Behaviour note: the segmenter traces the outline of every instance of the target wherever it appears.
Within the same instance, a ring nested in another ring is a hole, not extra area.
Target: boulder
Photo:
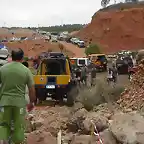
[[[67,122],[67,127],[70,132],[79,132],[77,131],[83,127],[82,123],[83,125],[83,120],[85,120],[87,113],[87,111],[83,108],[81,109],[76,112],[71,116],[69,118]]]
[[[93,144],[100,143],[98,137],[93,135],[94,136],[90,135],[77,135],[75,136],[74,136],[70,144]],[[100,136],[103,142],[103,144],[117,144],[116,141],[109,130],[107,130],[99,134],[102,136]]]
[[[96,126],[98,131],[100,132],[107,128],[108,128],[109,124],[108,119],[105,117],[101,115],[96,114],[98,113],[92,112],[88,114],[86,118],[83,122],[84,128],[83,132],[87,134],[91,132],[91,125],[92,127],[91,119],[93,121]]]
[[[31,121],[27,119],[25,122],[26,123],[25,132],[28,133],[32,132],[34,129],[33,125]]]
[[[41,118],[33,122],[33,126],[36,130],[40,128],[43,124],[44,123],[44,119]]]
[[[75,137],[74,135],[73,141],[72,139],[71,144],[90,144],[91,140],[91,136],[89,135],[76,135]],[[91,142],[91,144],[92,144],[92,143]]]
[[[62,137],[62,144],[71,144],[72,141],[75,135],[72,133],[68,133]]]
[[[71,114],[73,114],[83,108],[84,108],[84,105],[82,103],[78,102],[76,102],[73,107],[71,111]]]
[[[125,114],[118,114],[113,116],[113,119],[111,123],[110,124],[110,130],[113,134],[117,140],[119,142],[125,144],[144,144],[144,119],[140,114],[136,113],[127,113]]]
[[[57,143],[56,138],[52,136],[49,132],[39,132],[39,133],[35,131],[36,132],[32,132],[27,138],[27,144],[56,144]]]
[[[116,139],[113,137],[112,132],[107,129],[102,132],[100,132],[100,136],[103,142],[103,144],[117,144]]]

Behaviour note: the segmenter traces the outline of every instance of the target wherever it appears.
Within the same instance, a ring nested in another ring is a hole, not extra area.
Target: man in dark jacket
[[[94,65],[93,66],[91,70],[91,86],[94,86],[95,85],[96,77],[96,69]]]
[[[86,66],[87,65],[83,65],[81,73],[81,82],[85,84],[86,86],[87,84],[87,76],[88,70]]]
[[[117,81],[118,72],[117,69],[115,65],[113,65],[112,68],[112,74],[114,82],[115,84]]]

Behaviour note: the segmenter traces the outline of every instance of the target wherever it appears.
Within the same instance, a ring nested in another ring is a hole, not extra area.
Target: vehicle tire
[[[68,91],[67,98],[67,106],[73,106],[74,104],[74,97],[72,89],[69,93]]]
[[[45,89],[36,89],[36,98],[41,101],[45,101],[47,97],[47,93]]]
[[[55,96],[55,100],[58,100],[59,102],[63,102],[63,98],[64,96],[60,93],[56,93]]]
[[[118,67],[117,70],[119,75],[122,74],[122,71],[120,67]]]
[[[73,86],[67,94],[67,106],[73,106],[76,100],[76,98],[78,94],[78,88],[75,84],[75,86]]]

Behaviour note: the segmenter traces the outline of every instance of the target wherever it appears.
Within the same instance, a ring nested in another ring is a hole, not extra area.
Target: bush
[[[126,8],[121,7],[120,6],[120,11],[122,11]]]
[[[88,89],[88,88],[85,89],[80,91],[80,94],[78,96],[78,101],[79,101],[83,104],[85,109],[89,111],[93,109],[94,107],[98,105],[107,102],[105,103],[110,103],[116,101],[118,98],[119,100],[120,94],[124,91],[124,87],[122,86],[116,85],[114,89],[113,87],[107,85],[107,84],[99,80],[96,81],[96,86],[93,87]]]
[[[101,53],[101,48],[96,44],[90,44],[85,50],[86,55],[93,54],[97,54]]]
[[[24,57],[24,61],[28,61],[30,59],[28,57]]]
[[[97,82],[97,85],[96,86],[89,88],[87,88],[80,90],[80,92],[78,96],[78,101],[79,101],[83,104],[85,109],[88,110],[88,111],[93,109],[93,107],[102,103],[105,101],[103,95],[102,97],[103,93],[103,89],[104,90],[102,82],[97,80],[96,84]]]

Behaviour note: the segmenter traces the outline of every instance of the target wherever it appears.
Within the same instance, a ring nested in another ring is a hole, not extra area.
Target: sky
[[[66,24],[85,24],[90,22],[92,17],[95,12],[101,8],[101,0],[0,0],[0,28],[1,26],[12,27],[34,27],[39,25],[40,26],[48,26]],[[111,0],[112,4],[114,0]]]

